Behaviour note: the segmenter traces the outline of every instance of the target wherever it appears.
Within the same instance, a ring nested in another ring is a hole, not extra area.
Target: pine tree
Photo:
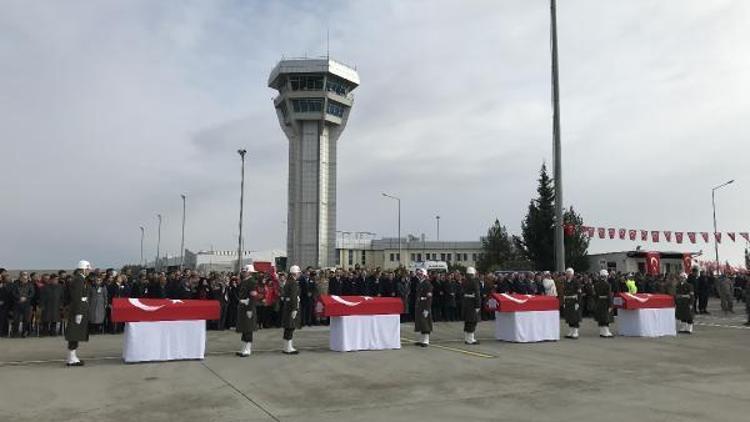
[[[518,246],[523,252],[526,258],[533,263],[534,268],[538,270],[554,270],[554,189],[552,181],[547,173],[546,165],[543,163],[539,175],[537,191],[538,197],[530,201],[528,212],[522,224],[522,236],[517,240]]]
[[[589,266],[588,255],[588,248],[590,240],[581,229],[584,223],[582,218],[574,210],[572,206],[564,212],[563,220],[565,225],[572,225],[576,230],[569,236],[565,236],[564,241],[565,246],[566,266],[572,268],[577,272],[583,272],[587,271]]]
[[[501,225],[497,218],[493,225],[489,228],[486,236],[482,240],[482,244],[483,252],[477,264],[479,270],[483,272],[506,269],[521,269],[516,267],[519,263],[519,255],[512,238],[508,233],[506,227]]]

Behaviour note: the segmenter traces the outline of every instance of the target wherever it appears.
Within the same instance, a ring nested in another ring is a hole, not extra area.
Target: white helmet
[[[254,268],[254,265],[250,264],[249,264],[247,265],[246,265],[242,268],[242,272],[252,273],[256,272]]]
[[[423,268],[418,268],[416,271],[417,274],[420,275],[427,276],[427,270]]]
[[[566,274],[570,275],[574,275],[575,271],[574,272],[573,268],[567,268],[565,272]]]
[[[114,271],[111,271],[111,276],[114,277],[118,275],[118,272],[116,270],[112,270]]]
[[[685,279],[689,278],[688,277],[688,276],[685,272],[681,272],[680,274],[680,278]]]
[[[290,271],[288,271],[292,274],[299,274],[301,271],[299,266],[295,265],[294,265],[290,267]]]
[[[91,270],[91,265],[88,261],[84,260],[80,260],[78,263],[76,268],[82,270]]]
[[[602,277],[607,277],[609,276],[609,272],[605,269],[602,269],[599,274]]]
[[[466,271],[467,275],[476,275],[477,270],[473,267],[468,267]]]

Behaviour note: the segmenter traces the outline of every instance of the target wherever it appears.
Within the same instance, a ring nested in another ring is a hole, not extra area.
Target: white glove
[[[79,314],[75,315],[75,323],[78,325],[80,325],[82,322],[83,315],[82,314]]]
[[[425,310],[422,313],[424,318],[427,318],[429,315],[429,311]]]
[[[480,308],[475,308],[475,312],[478,313],[480,312]]]
[[[253,312],[252,311],[248,311],[247,310],[246,315],[248,319],[252,319],[253,315]]]
[[[298,311],[295,310],[291,312],[291,318],[292,320],[296,319],[296,318]]]
[[[246,306],[249,305],[249,299],[243,299],[245,300],[241,300],[238,302]]]

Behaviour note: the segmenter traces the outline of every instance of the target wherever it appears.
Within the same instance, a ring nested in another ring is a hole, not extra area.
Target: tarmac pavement
[[[479,346],[464,346],[461,323],[436,323],[430,348],[413,347],[413,325],[402,324],[402,350],[341,353],[328,351],[328,327],[305,328],[295,334],[295,344],[302,354],[293,357],[281,354],[281,329],[257,331],[253,356],[243,359],[233,356],[239,345],[239,335],[229,331],[208,333],[208,353],[205,360],[124,365],[121,360],[122,335],[97,335],[81,345],[79,356],[87,362],[84,368],[66,368],[62,362],[66,352],[63,338],[0,339],[0,421],[306,421],[423,421],[609,421],[746,421],[750,412],[750,329],[743,326],[744,314],[722,315],[715,310],[711,316],[698,316],[694,334],[654,339],[619,337],[601,340],[593,320],[584,320],[580,339],[531,344],[517,344],[494,341],[492,320],[479,324]]]

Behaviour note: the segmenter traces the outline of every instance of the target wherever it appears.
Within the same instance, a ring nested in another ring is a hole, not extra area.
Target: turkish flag
[[[616,234],[616,229],[612,228],[609,228],[608,231],[609,237],[610,239],[614,239]]]
[[[654,243],[658,243],[659,241],[660,236],[660,232],[658,231],[653,231],[651,232],[652,240]]]
[[[692,256],[690,253],[686,253],[684,254],[683,255],[683,264],[684,272],[689,273],[690,273],[692,265]]]
[[[113,322],[171,321],[192,320],[218,320],[220,316],[220,305],[218,300],[188,300],[121,298],[114,298],[112,305],[111,317]]]
[[[661,256],[659,252],[646,252],[646,263],[647,273],[650,275],[660,275],[660,256]]]
[[[637,230],[635,230],[631,229],[630,231],[629,229],[629,237],[631,241],[635,241],[636,239],[637,234]]]
[[[316,313],[321,316],[332,317],[354,315],[397,315],[403,313],[403,302],[398,298],[359,296],[351,296],[321,295],[316,306]]]
[[[741,232],[740,235],[741,236],[747,241],[750,242],[750,234],[747,232]]]
[[[644,230],[640,230],[641,234],[641,241],[647,241],[648,239],[648,231]]]
[[[593,238],[595,234],[595,228],[593,227],[586,227],[586,231],[587,235],[589,238]]]
[[[683,242],[683,236],[684,236],[683,232],[675,232],[675,237],[676,241],[678,244],[682,244]]]
[[[714,234],[715,238],[717,243],[721,243],[722,234],[719,232],[715,233]]]
[[[728,232],[727,234],[730,239],[734,242],[736,241],[736,236],[734,232]]]
[[[574,235],[575,231],[575,226],[572,224],[565,224],[564,227],[564,232],[566,236],[570,237]]]
[[[672,232],[670,231],[664,231],[664,235],[667,242],[671,242]]]
[[[704,242],[708,243],[709,241],[709,233],[707,232],[701,232],[701,235],[704,240]]]
[[[604,239],[605,237],[605,228],[600,228],[602,227],[598,228],[598,234],[600,239]]]
[[[621,240],[625,240],[626,238],[626,229],[622,228],[620,228],[619,231],[619,237]]]
[[[696,232],[687,232],[688,237],[691,243],[694,244],[696,243]]]

